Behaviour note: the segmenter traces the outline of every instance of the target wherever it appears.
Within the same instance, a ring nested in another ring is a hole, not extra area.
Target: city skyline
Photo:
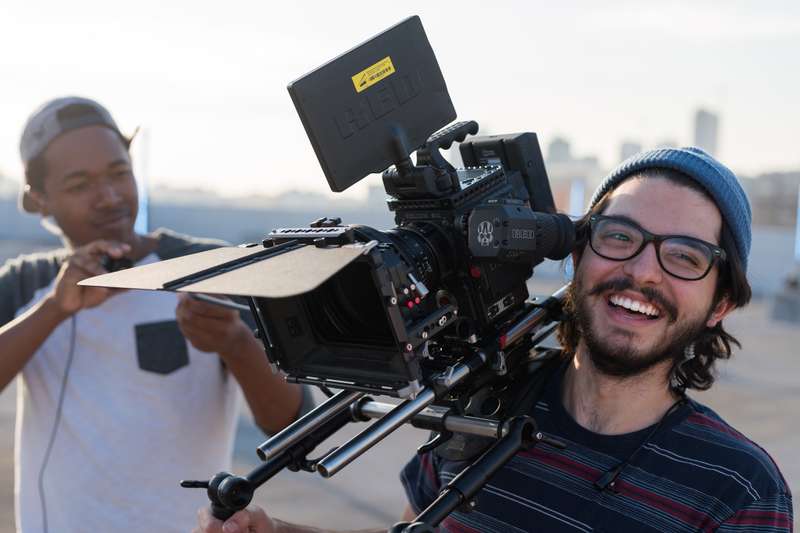
[[[612,168],[636,153],[656,148],[689,145],[700,147],[714,155],[717,150],[719,115],[699,107],[694,113],[693,135],[695,139],[690,143],[677,143],[673,140],[662,140],[650,146],[644,145],[633,135],[626,136],[620,141],[616,159],[607,165],[594,154],[577,154],[572,151],[572,143],[569,137],[556,136],[541,146],[542,152],[550,180],[585,178],[587,173],[595,180],[599,180]],[[283,201],[291,204],[303,202],[306,197],[312,198],[328,197],[341,203],[361,203],[377,190],[384,191],[381,180],[364,180],[341,194],[320,187],[312,188],[283,187],[254,191],[244,194],[235,192],[219,195],[220,191],[194,183],[176,184],[164,179],[158,180],[147,188],[147,193],[165,200],[191,203],[196,202],[212,204],[234,198],[246,204],[257,204],[265,199],[270,203]],[[0,173],[0,195],[16,195],[22,178]],[[741,178],[751,178],[786,173],[791,174],[800,172],[800,165],[795,168],[775,171],[770,170],[749,174],[739,173]],[[146,158],[140,149],[133,148],[134,166],[139,173],[145,172]],[[460,157],[457,153],[457,147],[453,147],[444,154],[446,159],[460,165]],[[140,186],[140,195],[145,190]],[[138,136],[146,137],[146,132]]]
[[[462,2],[459,7],[412,1],[376,11],[371,3],[350,1],[316,7],[287,5],[275,10],[255,2],[233,2],[223,9],[211,2],[176,2],[162,5],[152,0],[144,0],[122,18],[113,8],[97,0],[73,4],[11,2],[0,5],[0,47],[15,51],[0,58],[0,73],[5,81],[0,107],[0,173],[19,180],[22,171],[17,151],[19,132],[28,114],[46,99],[65,94],[81,94],[97,98],[109,108],[126,133],[141,125],[146,134],[133,143],[137,161],[152,186],[200,187],[224,194],[278,193],[290,189],[328,193],[325,179],[285,89],[286,83],[411,14],[419,14],[441,66],[460,119],[477,119],[484,132],[536,131],[545,149],[556,136],[570,139],[574,153],[595,156],[606,169],[617,163],[623,141],[634,141],[646,149],[668,141],[683,145],[693,143],[693,112],[700,107],[719,115],[719,158],[742,175],[800,169],[800,153],[795,146],[800,118],[800,71],[787,68],[800,44],[800,7],[794,2],[679,2],[668,5],[618,0],[601,5],[586,1],[554,5],[542,2],[501,2],[489,8],[477,1]],[[380,179],[372,177],[350,194],[361,196]]]

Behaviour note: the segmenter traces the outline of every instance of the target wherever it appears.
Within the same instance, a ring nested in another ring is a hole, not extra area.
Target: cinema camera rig
[[[96,277],[81,283],[87,285],[176,291],[246,297],[270,362],[295,382],[316,385],[329,393],[329,399],[257,448],[263,464],[243,477],[221,472],[208,481],[184,481],[183,487],[206,487],[214,516],[223,519],[249,504],[256,488],[285,468],[315,472],[328,479],[406,422],[436,435],[419,449],[472,461],[413,522],[396,524],[392,531],[430,531],[457,507],[474,505],[475,494],[517,451],[549,439],[537,430],[534,419],[517,409],[537,368],[546,360],[537,344],[555,328],[565,287],[540,304],[528,301],[527,281],[544,258],[562,259],[572,251],[575,230],[567,217],[556,213],[537,138],[533,133],[478,137],[476,122],[451,123],[456,115],[437,62],[418,17],[411,17],[288,85],[290,94],[332,190],[342,191],[370,173],[381,172],[397,226],[385,232],[324,217],[305,227],[273,230],[262,243],[222,248]],[[378,419],[351,440],[316,458],[310,457],[317,447],[348,423]],[[465,168],[456,170],[440,153],[457,142]],[[399,398],[398,404],[376,402],[370,395]]]

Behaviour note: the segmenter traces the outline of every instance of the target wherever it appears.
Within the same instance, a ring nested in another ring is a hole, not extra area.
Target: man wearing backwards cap
[[[722,321],[731,311],[748,303],[751,293],[746,274],[751,238],[751,215],[747,197],[732,172],[700,149],[659,149],[630,158],[608,176],[592,198],[590,210],[578,223],[579,239],[573,258],[576,273],[565,305],[569,318],[559,325],[560,358],[551,365],[542,391],[530,410],[542,431],[568,445],[562,450],[544,443],[522,452],[495,474],[478,494],[474,512],[454,512],[441,523],[441,531],[633,532],[694,531],[733,531],[787,532],[792,530],[792,498],[785,481],[769,455],[709,409],[686,396],[686,389],[706,390],[713,384],[715,360],[729,358],[736,339],[723,328]],[[400,475],[410,501],[403,519],[410,520],[434,501],[440,490],[470,462],[452,460],[438,450],[414,457]],[[202,510],[197,530],[209,533],[313,531],[268,517],[263,510],[255,507],[235,514],[224,525]]]
[[[19,532],[137,531],[148,532],[187,531],[195,514],[197,495],[178,486],[178,480],[230,468],[238,402],[235,381],[239,382],[258,424],[266,431],[276,432],[297,417],[303,392],[271,372],[263,350],[236,311],[168,293],[123,292],[75,285],[82,279],[106,272],[103,258],[126,258],[139,265],[219,246],[217,242],[190,238],[163,229],[144,236],[133,231],[139,202],[128,149],[131,140],[123,136],[108,111],[93,100],[71,97],[52,100],[34,113],[24,127],[20,147],[27,182],[20,203],[27,212],[40,214],[61,234],[65,247],[54,252],[18,257],[0,268],[0,387],[20,374],[16,447],[16,518]]]

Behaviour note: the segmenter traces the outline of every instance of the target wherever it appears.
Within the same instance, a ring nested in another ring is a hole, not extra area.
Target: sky
[[[441,67],[460,120],[474,119],[493,133],[536,131],[544,147],[557,135],[569,139],[575,156],[595,155],[606,168],[616,165],[621,141],[634,140],[648,148],[669,140],[682,146],[693,142],[693,114],[699,106],[720,114],[720,159],[741,174],[800,169],[800,2],[794,1],[536,1],[382,2],[370,1],[305,2],[142,0],[135,2],[2,0],[0,14],[0,173],[18,180],[23,173],[18,153],[19,134],[28,115],[48,98],[71,94],[93,97],[108,107],[124,131],[143,130],[133,149],[143,176],[151,186],[200,187],[225,195],[276,194],[291,189],[325,192],[328,186],[286,90],[286,84],[410,15],[419,15]],[[360,195],[365,183],[379,184],[379,178],[373,175],[349,192]]]

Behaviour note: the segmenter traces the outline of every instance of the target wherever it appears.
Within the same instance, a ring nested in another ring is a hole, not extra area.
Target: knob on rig
[[[211,503],[211,511],[214,517],[221,520],[227,519],[237,511],[245,508],[252,500],[255,488],[246,478],[235,476],[227,472],[220,472],[208,481],[185,480],[180,482],[182,488],[205,488]]]

